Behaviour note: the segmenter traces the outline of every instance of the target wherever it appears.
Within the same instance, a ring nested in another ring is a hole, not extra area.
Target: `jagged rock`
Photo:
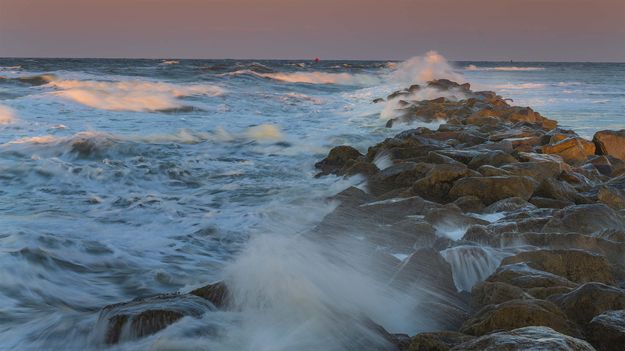
[[[519,287],[501,282],[491,282],[485,281],[476,284],[472,289],[471,293],[472,297],[472,303],[474,307],[480,308],[487,305],[498,304],[511,300],[528,299],[533,298]]]
[[[625,310],[616,310],[603,313],[594,317],[588,325],[586,333],[591,344],[599,351],[609,351],[622,349],[625,345]]]
[[[401,162],[393,165],[381,171],[377,174],[369,179],[368,186],[369,190],[375,195],[381,195],[395,189],[409,187],[413,185],[417,180],[421,178],[435,166],[431,164],[408,162]]]
[[[619,159],[625,161],[625,129],[617,131],[606,130],[597,132],[593,137],[593,141],[597,148],[597,153],[603,155],[609,155]]]
[[[614,310],[625,309],[625,290],[600,283],[587,283],[566,294],[554,295],[548,299],[560,307],[569,318],[579,324],[580,326],[585,327],[587,323],[591,321],[593,317],[610,310]]]
[[[598,201],[604,203],[614,209],[618,210],[625,209],[625,190],[620,189],[607,185],[603,185],[598,190],[597,197]]]
[[[344,146],[338,146],[331,149],[327,157],[321,161],[316,163],[314,166],[322,171],[319,175],[326,175],[331,174],[342,175],[341,170],[354,164],[352,162],[364,156],[357,150],[350,146],[342,145]]]
[[[596,351],[593,347],[585,341],[559,333],[552,329],[547,327],[533,326],[489,334],[461,344],[451,349],[451,351],[516,351],[539,350],[564,351]]]
[[[514,256],[508,257],[502,261],[502,265],[518,263],[522,262],[535,269],[551,273],[565,278],[573,282],[581,283],[593,281],[611,284],[615,284],[615,277],[613,268],[604,256],[580,250],[537,250],[522,252]]]
[[[414,193],[427,199],[442,201],[447,198],[447,195],[452,186],[453,182],[457,179],[470,175],[473,172],[463,164],[436,164],[431,169],[424,177],[414,182],[411,191]]]
[[[530,326],[545,326],[567,335],[575,336],[579,334],[574,325],[569,322],[563,312],[555,305],[549,301],[533,299],[522,299],[520,300],[510,300],[497,305],[487,305],[465,322],[460,330],[463,333],[480,336],[498,330],[510,330]]]
[[[106,306],[101,311],[95,329],[98,334],[96,338],[107,344],[115,344],[121,341],[141,338],[156,333],[186,316],[199,317],[208,311],[214,310],[213,304],[207,300],[193,295],[160,295],[152,297],[136,299],[132,301]]]
[[[218,308],[223,307],[228,304],[229,296],[229,292],[227,287],[224,282],[220,281],[195,289],[188,293],[205,299],[209,301]]]
[[[560,155],[566,162],[576,164],[583,163],[589,158],[587,157],[595,154],[595,144],[579,137],[570,137],[551,145],[544,145],[542,148],[543,153]]]
[[[569,184],[558,180],[553,178],[547,178],[543,179],[539,186],[536,190],[534,194],[536,196],[540,196],[548,198],[576,203],[588,203],[589,201],[579,194],[577,192],[575,188]]]
[[[546,224],[542,230],[544,232],[577,232],[585,234],[589,234],[606,229],[614,229],[619,230],[625,227],[625,221],[620,214],[604,204],[586,204],[567,207],[554,213],[553,218]]]
[[[438,332],[432,332],[420,333],[411,338],[406,351],[448,351],[453,347],[460,344],[474,339],[475,337],[457,332],[447,331],[442,331]]]
[[[496,201],[511,197],[518,197],[527,200],[531,197],[538,184],[529,177],[511,176],[502,176],[500,177],[468,177],[457,180],[450,191],[449,195],[456,198],[469,195],[476,196],[481,199],[484,204],[489,205]]]

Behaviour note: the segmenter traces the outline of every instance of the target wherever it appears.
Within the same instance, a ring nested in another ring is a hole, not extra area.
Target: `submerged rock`
[[[128,302],[105,306],[100,313],[95,330],[97,340],[107,344],[115,344],[122,341],[141,338],[156,333],[186,316],[198,318],[208,311],[216,309],[210,302],[202,298],[191,295],[159,295],[153,297],[141,298]]]

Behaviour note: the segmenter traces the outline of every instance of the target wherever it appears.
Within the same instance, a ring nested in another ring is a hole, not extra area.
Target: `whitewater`
[[[421,296],[409,295],[386,281],[361,246],[371,244],[357,241],[322,244],[308,233],[338,204],[328,198],[350,186],[362,186],[362,178],[315,177],[314,163],[322,159],[333,145],[350,144],[365,152],[368,146],[411,126],[386,127],[400,99],[374,104],[373,100],[401,88],[439,78],[471,83],[476,90],[494,90],[518,105],[526,105],[589,138],[599,129],[622,129],[625,106],[625,64],[512,62],[450,62],[436,52],[402,61],[312,61],[190,60],[0,59],[0,341],[0,350],[199,350],[332,350],[359,349],[353,340],[363,340],[368,346],[385,343],[349,322],[362,315],[392,332],[411,334],[436,328],[425,315],[410,313],[419,303]],[[101,307],[143,296],[188,291],[221,279],[229,283],[238,302],[234,311],[211,311],[200,318],[186,317],[157,334],[111,346],[103,344],[98,319]],[[441,253],[452,266],[457,290],[466,290],[493,271],[507,252],[483,251],[481,262],[463,262],[462,245]],[[431,99],[442,94],[423,88],[413,98]],[[454,239],[459,228],[438,228],[440,235]],[[402,260],[411,254],[394,248],[383,248]],[[376,162],[380,169],[390,161],[379,158]],[[436,128],[438,122],[412,124]]]

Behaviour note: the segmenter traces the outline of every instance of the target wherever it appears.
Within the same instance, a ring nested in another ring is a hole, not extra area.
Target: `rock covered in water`
[[[156,333],[186,316],[198,318],[208,311],[216,309],[209,301],[192,295],[159,295],[153,297],[141,298],[128,302],[106,306],[101,311],[95,328],[96,338],[101,342],[108,344],[115,344],[123,341],[141,338]]]
[[[507,331],[492,333],[458,345],[452,348],[451,351],[514,351],[537,350],[570,351],[596,351],[588,342],[558,332],[548,327],[540,326],[531,326]]]

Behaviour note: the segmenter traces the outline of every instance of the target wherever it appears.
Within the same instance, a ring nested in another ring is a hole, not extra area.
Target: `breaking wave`
[[[214,85],[181,85],[168,83],[133,80],[112,82],[108,81],[55,80],[48,84],[60,90],[54,94],[92,108],[114,111],[163,111],[179,109],[186,107],[179,98],[193,95],[216,96],[224,94],[224,89]]]
[[[496,89],[506,90],[527,89],[540,89],[545,87],[546,85],[545,84],[537,83],[525,83],[517,84],[507,83],[509,84],[504,84],[495,86]]]
[[[283,82],[290,83],[324,84],[351,85],[372,85],[380,83],[380,79],[372,75],[362,74],[336,73],[330,73],[314,71],[315,72],[261,73],[246,69],[228,73],[227,75],[251,75],[263,78],[271,79]]]
[[[543,67],[525,67],[509,66],[487,67],[479,67],[475,65],[469,65],[465,67],[465,70],[470,71],[542,71],[546,69]]]

